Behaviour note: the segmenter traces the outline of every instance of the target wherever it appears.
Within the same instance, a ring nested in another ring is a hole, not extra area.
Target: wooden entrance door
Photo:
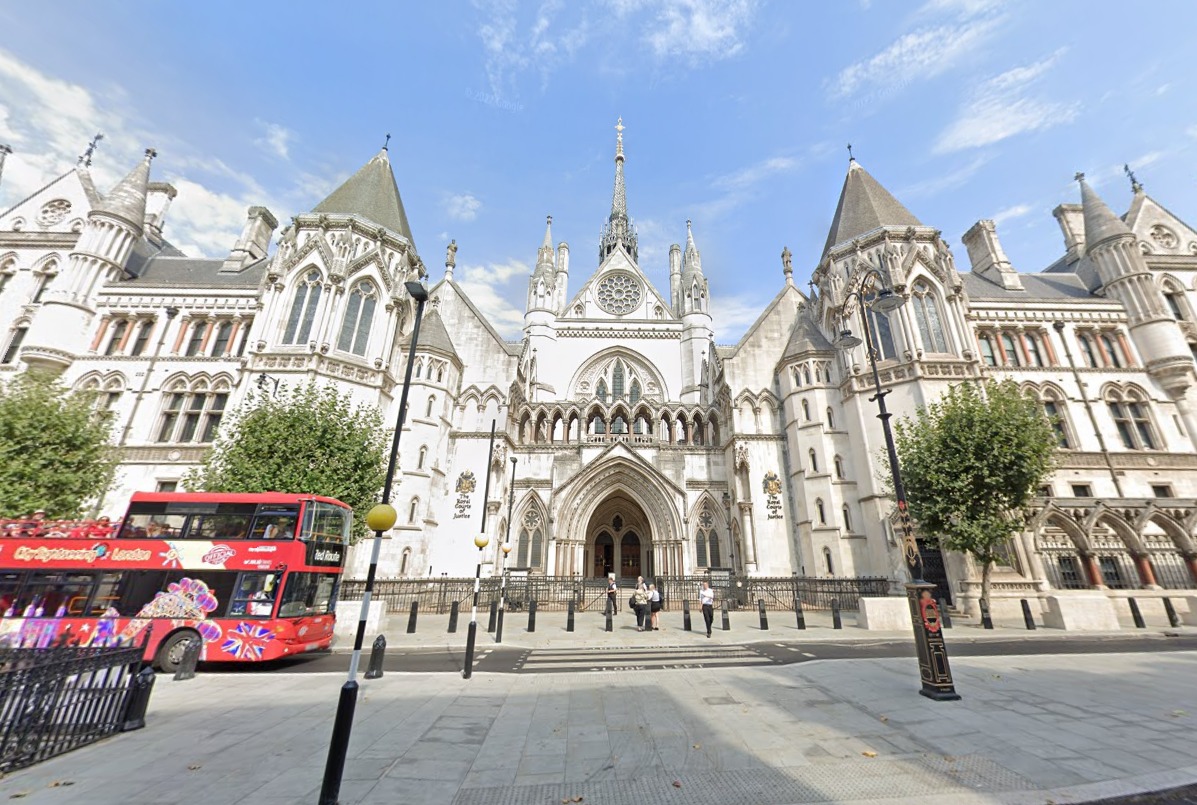
[[[603,533],[596,538],[594,547],[593,576],[604,578],[610,573],[616,572],[615,563],[615,548],[611,535]]]
[[[620,567],[619,574],[626,578],[634,578],[641,575],[641,542],[636,534],[629,532],[622,537],[620,549]]]

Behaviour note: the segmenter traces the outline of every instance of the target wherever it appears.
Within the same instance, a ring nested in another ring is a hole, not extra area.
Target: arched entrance
[[[586,550],[588,558],[587,565],[593,577],[602,577],[614,572],[619,579],[633,579],[641,575],[648,577],[653,573],[652,531],[644,511],[638,503],[623,491],[615,491],[606,497],[592,515],[587,530]]]

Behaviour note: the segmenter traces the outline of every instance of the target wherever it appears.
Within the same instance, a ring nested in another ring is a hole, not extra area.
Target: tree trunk
[[[993,564],[992,559],[987,559],[983,561],[981,599],[988,610],[990,606],[990,596],[991,576]]]

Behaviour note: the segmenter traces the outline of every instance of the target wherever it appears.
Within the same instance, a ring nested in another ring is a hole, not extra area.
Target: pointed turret
[[[874,178],[854,158],[849,161],[849,167],[822,255],[823,259],[831,249],[881,227],[922,226],[921,222]]]
[[[622,246],[634,262],[638,260],[637,236],[628,216],[624,175],[624,159],[622,133],[625,128],[620,117],[616,124],[617,144],[615,159],[615,179],[611,212],[607,223],[604,227],[599,253],[601,262],[607,258],[618,246]]]
[[[117,184],[96,206],[92,213],[102,213],[117,218],[135,228],[139,235],[142,231],[145,220],[146,199],[149,185],[150,163],[156,155],[155,149],[146,149],[144,159]]]
[[[380,152],[312,210],[316,213],[357,215],[404,237],[410,244],[414,242],[389,158],[385,145]]]
[[[552,275],[555,270],[554,251],[551,228],[552,220],[552,215],[546,217],[546,229],[544,239],[538,253],[536,268],[534,273],[545,273]]]
[[[702,270],[700,254],[694,240],[691,221],[687,220],[686,246],[681,256],[680,292],[680,311],[683,324],[683,333],[681,341],[682,399],[688,402],[700,402],[703,390],[704,368],[707,356],[713,348],[713,334],[709,303],[709,284]],[[671,262],[675,254],[671,248]]]
[[[1131,230],[1108,206],[1086,181],[1083,173],[1077,173],[1076,178],[1080,185],[1084,224],[1086,249],[1090,250],[1107,240],[1117,237],[1133,237]]]
[[[696,272],[700,274],[702,273],[700,254],[695,244],[692,231],[692,222],[688,219],[686,223],[687,229],[687,234],[686,245],[683,257],[683,270],[684,274],[688,274]]]

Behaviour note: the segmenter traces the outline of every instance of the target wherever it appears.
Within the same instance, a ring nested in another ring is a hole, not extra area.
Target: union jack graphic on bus
[[[255,624],[240,622],[236,628],[227,632],[225,641],[222,645],[222,651],[233,655],[238,659],[258,660],[262,658],[265,644],[273,640],[275,636],[270,630]]]

